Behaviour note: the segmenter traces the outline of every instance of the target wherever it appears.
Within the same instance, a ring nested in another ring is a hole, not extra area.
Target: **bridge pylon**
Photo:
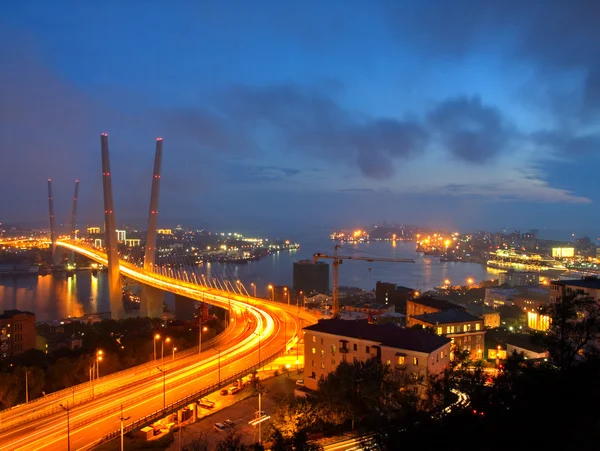
[[[54,209],[54,205],[52,191],[52,180],[48,179],[48,190],[49,212],[50,229],[51,243],[51,259],[53,263],[56,263],[57,247],[56,231]]]
[[[118,245],[112,187],[110,164],[108,144],[108,135],[102,132],[101,139],[102,169],[105,219],[106,249],[108,264],[108,280],[111,315],[112,319],[119,319],[124,317],[123,299],[119,267]]]
[[[148,271],[154,271],[156,248],[159,195],[162,160],[162,152],[163,142],[162,138],[157,138],[152,182],[147,235],[145,246],[144,261],[144,269]],[[159,318],[163,316],[164,293],[158,289],[143,284],[140,308],[140,316],[144,316],[152,318]]]

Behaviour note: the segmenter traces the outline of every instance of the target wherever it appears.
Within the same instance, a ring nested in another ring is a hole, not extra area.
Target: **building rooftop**
[[[497,313],[495,312],[497,311],[485,305],[481,304],[469,304],[467,308],[467,312],[476,316],[481,316],[485,314]]]
[[[18,314],[21,314],[35,316],[35,314],[31,312],[26,311],[14,310],[4,310],[4,312],[0,315],[0,319],[8,319]]]
[[[389,323],[377,325],[369,323],[368,320],[360,320],[352,321],[337,319],[331,319],[327,320],[321,320],[316,324],[305,328],[304,330],[320,332],[359,339],[364,339],[377,342],[384,346],[421,352],[430,353],[449,343],[449,339],[422,330],[406,328],[401,328]]]
[[[437,324],[447,324],[454,323],[467,322],[481,320],[481,318],[473,315],[463,310],[445,310],[440,312],[432,313],[428,313],[420,315],[414,316],[414,319],[434,325]]]
[[[552,281],[551,283],[555,285],[570,286],[580,287],[581,288],[600,289],[600,279],[595,277],[587,277],[580,279],[566,280]]]
[[[540,344],[536,343],[530,336],[522,334],[512,334],[506,341],[507,344],[515,346],[532,351],[537,353],[541,353],[545,351],[544,347]]]
[[[407,301],[417,304],[424,305],[428,307],[435,308],[439,310],[465,310],[465,308],[459,305],[450,302],[445,300],[428,297],[420,297],[420,298],[409,300]]]

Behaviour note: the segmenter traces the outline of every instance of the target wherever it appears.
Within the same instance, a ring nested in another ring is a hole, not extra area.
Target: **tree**
[[[233,431],[229,431],[226,437],[218,442],[216,449],[218,451],[246,451],[247,447],[242,443],[240,434]]]
[[[293,447],[294,451],[321,451],[322,447],[318,444],[309,442],[307,434],[305,430],[300,430],[295,433],[292,439]]]
[[[568,292],[548,308],[551,324],[546,339],[546,345],[552,362],[563,371],[572,366],[587,355],[597,354],[597,338],[600,332],[600,310],[596,301],[579,290]]]

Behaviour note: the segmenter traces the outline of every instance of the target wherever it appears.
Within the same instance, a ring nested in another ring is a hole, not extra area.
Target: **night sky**
[[[262,0],[212,1],[6,1],[0,8],[0,150],[0,222],[46,223],[46,179],[54,178],[57,219],[66,221],[75,178],[80,180],[80,224],[102,222],[100,133],[109,133],[117,222],[146,222],[155,142],[160,135],[164,140],[160,225],[177,223],[240,231],[290,231],[382,221],[454,227],[462,229],[543,228],[558,230],[594,230],[600,219],[598,180],[600,128],[600,2],[596,0],[458,1]]]

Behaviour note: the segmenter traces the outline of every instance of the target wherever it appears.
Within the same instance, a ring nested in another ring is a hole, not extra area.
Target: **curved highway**
[[[150,367],[136,367],[121,373],[118,377],[109,376],[96,382],[98,391],[104,389],[103,395],[91,397],[89,384],[83,384],[71,392],[33,402],[4,413],[1,418],[9,423],[0,425],[0,451],[53,449],[62,450],[67,448],[67,426],[70,430],[72,450],[89,449],[104,436],[120,428],[121,406],[129,424],[174,402],[242,371],[251,372],[258,364],[280,353],[296,340],[301,327],[300,320],[310,324],[316,321],[313,315],[294,307],[196,285],[150,272],[120,261],[120,272],[132,279],[157,288],[227,308],[231,305],[233,323],[221,340],[208,350],[204,342],[202,356],[192,355],[181,356],[169,365],[165,364],[164,370]],[[58,244],[102,264],[107,264],[105,254],[76,242],[63,241]],[[69,398],[69,424],[67,425],[67,413],[60,404],[66,405]],[[47,409],[41,418],[35,418],[43,409]],[[73,407],[71,395],[76,400]]]

